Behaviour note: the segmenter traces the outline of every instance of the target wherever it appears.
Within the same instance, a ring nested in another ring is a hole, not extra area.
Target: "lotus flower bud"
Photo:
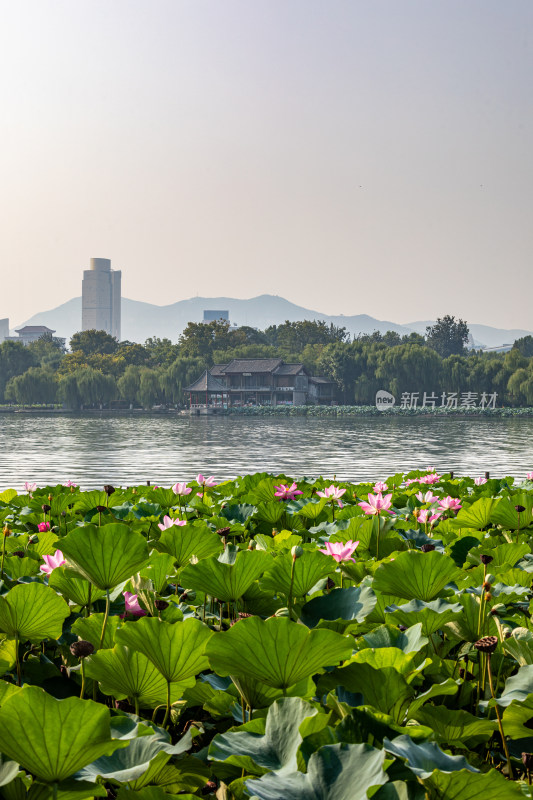
[[[8,526],[6,524],[3,529],[3,536],[6,537],[10,536],[11,532]]]
[[[474,646],[478,651],[486,653],[491,654],[495,651],[498,643],[498,638],[495,636],[485,636],[476,642]]]
[[[115,488],[111,485],[107,484],[103,487],[104,492],[109,496],[115,492]],[[136,491],[134,490],[133,490],[134,492]]]
[[[283,608],[279,608],[275,613],[274,616],[279,617],[288,617],[289,615],[289,609],[285,607],[281,607]]]
[[[294,561],[302,556],[304,551],[302,547],[298,545],[292,547],[291,552],[292,557]]]
[[[75,642],[70,645],[70,653],[77,658],[84,658],[91,655],[95,650],[94,646],[89,642],[84,640],[80,640]]]
[[[28,544],[35,544],[38,542],[38,538],[37,534],[33,534],[29,537],[28,542]]]
[[[493,556],[491,556],[487,554],[481,554],[480,559],[482,564],[486,565],[490,564],[493,560]]]

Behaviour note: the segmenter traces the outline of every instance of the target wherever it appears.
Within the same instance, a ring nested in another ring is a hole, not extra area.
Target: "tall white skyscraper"
[[[82,291],[82,330],[103,330],[120,340],[121,318],[121,271],[111,270],[111,260],[103,258],[90,258],[90,269],[83,272]]]

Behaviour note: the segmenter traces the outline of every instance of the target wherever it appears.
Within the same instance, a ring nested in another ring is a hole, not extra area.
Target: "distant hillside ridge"
[[[346,328],[350,335],[370,334],[375,331],[383,333],[390,330],[405,335],[415,331],[425,334],[425,329],[432,321],[401,324],[377,319],[365,314],[351,315],[331,315],[301,307],[279,296],[266,294],[248,299],[239,299],[223,297],[211,298],[196,297],[161,306],[122,297],[122,315],[121,338],[142,343],[149,337],[168,338],[175,343],[188,322],[200,322],[206,309],[227,309],[232,323],[254,327],[263,330],[273,324],[279,325],[286,321],[323,320],[328,324]],[[56,331],[56,335],[70,339],[81,327],[81,297],[76,297],[50,310],[38,313],[16,327],[20,328],[24,325],[45,325]],[[468,323],[476,344],[491,347],[511,342],[532,332],[524,330],[508,330]]]

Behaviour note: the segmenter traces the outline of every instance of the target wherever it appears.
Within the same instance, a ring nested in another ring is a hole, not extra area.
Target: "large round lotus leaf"
[[[49,587],[39,583],[33,582],[15,586],[4,597],[0,598],[0,630],[20,640],[40,641],[47,638],[58,639],[62,633],[63,622],[69,615],[69,608],[65,600]]]
[[[259,550],[250,551],[246,550],[237,552],[232,563],[226,563],[215,558],[204,559],[196,564],[190,564],[180,573],[180,582],[184,587],[201,591],[225,602],[239,599],[259,576],[267,569],[271,562],[271,555]]]
[[[104,754],[108,755],[118,748],[127,746],[129,741],[113,740],[110,735],[110,714],[107,708],[90,700],[75,698],[57,700],[38,687],[26,686],[4,702],[0,709],[0,751],[17,762],[41,781],[51,783],[63,781],[83,767]]]
[[[173,556],[179,568],[183,567],[188,564],[193,556],[200,560],[222,552],[223,546],[219,537],[205,525],[201,526],[188,525],[184,526],[175,526],[164,531],[159,538],[158,549]]]
[[[51,573],[49,579],[49,586],[55,589],[65,597],[78,605],[84,606],[88,604],[89,600],[89,590],[91,603],[105,596],[105,591],[97,589],[86,580],[68,568],[62,567],[57,567]]]
[[[393,595],[410,600],[417,599],[427,602],[432,600],[438,596],[447,584],[454,580],[464,577],[463,571],[457,568],[453,560],[449,557],[436,551],[424,552],[410,550],[399,553],[394,560],[383,564],[376,570],[373,585],[373,589],[382,593]]]
[[[301,557],[294,561],[290,553],[278,556],[261,580],[261,588],[276,593],[281,593],[288,597],[291,586],[291,572],[293,572],[292,587],[292,597],[301,597],[311,590],[319,580],[335,572],[336,562],[331,558],[317,551],[304,551]]]
[[[166,703],[167,691],[167,682],[156,667],[143,653],[137,652],[123,645],[117,645],[111,650],[101,650],[85,660],[85,671],[87,676],[99,682],[103,693],[109,695],[137,698],[141,707],[148,707],[153,708]],[[178,701],[186,687],[194,685],[196,679],[192,676],[181,684],[173,684],[171,691],[171,702]]]
[[[216,735],[209,746],[209,759],[215,761],[224,761],[259,776],[267,771],[288,772],[297,770],[297,752],[303,740],[300,730],[301,724],[306,718],[317,715],[317,709],[297,697],[277,699],[270,707],[267,715],[264,735],[258,735],[255,731],[249,732],[246,725],[238,730]]]
[[[353,639],[328,630],[310,630],[284,617],[272,617],[264,621],[257,617],[251,617],[240,621],[227,631],[214,634],[205,651],[212,669],[221,675],[248,675],[271,686],[281,689],[289,687],[327,666],[331,666],[350,657],[353,647]]]
[[[271,772],[258,779],[246,780],[246,786],[251,795],[262,800],[319,800],[366,800],[370,788],[384,784],[388,779],[383,767],[386,752],[371,747],[366,744],[337,744],[324,746],[310,756],[307,773],[298,772],[282,773]]]
[[[122,524],[114,523],[103,526],[87,525],[72,531],[57,543],[64,555],[84,577],[100,589],[107,590],[128,579],[148,562],[149,554],[147,544],[143,535]]]
[[[204,651],[213,633],[205,624],[193,617],[182,622],[168,623],[155,618],[144,617],[135,622],[126,622],[116,633],[116,642],[132,648],[142,653],[152,662],[167,681],[179,682],[197,674],[210,665]]]
[[[303,606],[300,619],[309,627],[315,627],[321,620],[334,621],[352,621],[363,622],[368,615],[373,611],[377,603],[377,597],[371,588],[367,586],[361,586],[333,590],[329,594],[316,597],[312,599]]]

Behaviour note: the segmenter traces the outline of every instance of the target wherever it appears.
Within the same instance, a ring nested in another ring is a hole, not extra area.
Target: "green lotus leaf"
[[[16,556],[12,556],[5,559],[4,570],[13,582],[17,581],[22,577],[32,576],[40,574],[39,567],[39,562],[32,558],[27,557],[23,558],[19,558]]]
[[[246,550],[237,552],[233,563],[224,563],[220,560],[213,557],[201,561],[196,564],[190,564],[184,568],[180,575],[180,584],[187,588],[201,591],[215,597],[224,602],[239,599],[251,585],[265,570],[271,561],[271,556],[263,551],[257,550],[250,551]]]
[[[416,721],[432,729],[436,738],[440,744],[445,744],[449,747],[464,748],[467,744],[469,748],[475,748],[478,744],[488,741],[497,729],[497,723],[495,719],[491,720],[484,718],[476,717],[464,710],[452,710],[442,706],[427,705],[416,712]]]
[[[398,758],[406,761],[408,768],[420,779],[429,778],[435,769],[441,772],[455,772],[461,770],[467,770],[472,773],[480,772],[477,768],[471,766],[463,756],[452,756],[447,754],[433,742],[416,743],[407,735],[402,735],[391,741],[386,736],[383,741],[383,746],[385,750]]]
[[[436,598],[448,583],[464,576],[463,570],[458,569],[450,557],[435,551],[425,553],[420,551],[409,550],[399,553],[394,560],[383,564],[376,570],[373,585],[374,591],[397,596],[408,600],[417,599],[428,602]]]
[[[419,600],[412,600],[408,603],[398,606],[394,605],[386,607],[385,614],[387,621],[396,625],[400,624],[409,627],[417,623],[422,624],[422,632],[424,636],[429,636],[438,630],[442,629],[444,625],[462,614],[464,608],[458,603],[451,604],[444,599],[439,598],[430,602],[426,602]]]
[[[509,781],[495,769],[491,769],[488,773],[473,773],[467,770],[463,770],[447,773],[436,770],[427,778],[423,780],[423,784],[428,789],[430,798],[453,798],[453,800],[504,800],[523,799],[524,797],[518,785]]]
[[[327,499],[321,498],[319,500],[303,501],[304,503],[296,512],[297,515],[311,520],[315,520],[319,517],[327,503]]]
[[[450,520],[450,525],[452,529],[468,529],[481,530],[487,526],[491,520],[491,515],[500,501],[499,499],[489,498],[484,497],[479,499],[467,508],[462,508],[459,512],[456,517]]]
[[[155,551],[150,554],[149,562],[141,571],[141,577],[146,578],[152,581],[153,588],[157,595],[161,593],[168,583],[168,576],[174,576],[176,573],[176,568],[174,564],[174,557],[167,553],[159,553]]]
[[[174,682],[181,682],[197,674],[210,665],[205,653],[206,645],[214,634],[205,624],[193,617],[182,622],[168,623],[155,618],[144,617],[135,622],[127,622],[119,628],[116,634],[116,642],[143,653],[152,662],[167,681]]]
[[[51,573],[49,579],[49,585],[60,593],[69,600],[80,606],[86,606],[89,601],[89,590],[91,590],[90,595],[91,603],[105,596],[105,592],[91,585],[87,579],[81,577],[73,571],[65,567],[57,567]]]
[[[331,684],[343,686],[349,692],[363,695],[365,705],[369,705],[393,718],[396,723],[402,722],[408,707],[415,695],[415,691],[404,676],[394,667],[382,667],[376,668],[366,663],[351,663],[345,667],[337,670],[329,676]]]
[[[15,666],[16,660],[16,639],[7,637],[0,637],[0,677],[1,677],[11,670]]]
[[[71,629],[80,639],[88,641],[97,649],[99,649],[104,617],[104,613],[95,613],[88,617],[79,617],[73,624]],[[118,616],[110,616],[107,622],[102,649],[112,649],[114,645],[116,632],[122,622]]]
[[[397,628],[393,626],[385,624],[378,627],[368,633],[363,635],[362,640],[358,640],[358,646],[360,650],[364,647],[377,648],[388,648],[392,647],[397,648],[406,653],[416,653],[428,644],[428,639],[422,635],[422,625],[420,622],[408,628],[406,631],[401,631]]]
[[[388,779],[383,769],[385,754],[383,750],[378,750],[365,744],[336,744],[322,747],[310,756],[307,773],[298,772],[280,773],[272,772],[257,779],[249,779],[244,782],[251,795],[262,800],[319,800],[366,800],[370,788],[384,784]]]
[[[426,667],[429,662],[426,658],[420,665],[415,664],[418,659],[418,653],[415,651],[407,653],[396,647],[384,647],[376,648],[370,647],[354,653],[351,663],[358,664],[367,664],[376,669],[380,669],[392,667],[405,677],[408,683],[411,683],[414,678]]]
[[[13,684],[3,680],[0,680],[0,706],[4,704],[6,700],[15,694],[20,691],[20,687],[16,686]]]
[[[264,734],[259,734],[248,729],[249,725],[242,725],[239,729],[216,735],[209,746],[209,759],[224,762],[245,769],[247,773],[261,775],[270,771],[284,773],[297,770],[297,752],[303,739],[299,728],[305,719],[318,713],[311,705],[296,697],[278,699],[268,710]]]
[[[277,689],[255,679],[254,677],[242,675],[239,676],[231,675],[232,681],[239,693],[244,699],[247,705],[254,709],[266,708],[285,694],[285,696],[311,699],[316,694],[316,686],[310,675],[291,686],[287,687],[283,693],[281,689]]]
[[[0,709],[0,751],[29,771],[39,780],[48,783],[60,782],[71,776],[87,764],[103,755],[109,755],[117,749],[128,746],[128,741],[113,740],[110,736],[110,714],[107,708],[90,700],[72,698],[57,700],[38,687],[26,686],[3,703]]]
[[[470,551],[467,560],[472,563],[481,564],[480,554],[489,554],[493,559],[490,565],[490,571],[495,572],[499,572],[503,569],[509,569],[514,567],[525,555],[530,553],[530,546],[526,543],[506,542],[493,547],[489,547],[485,545],[481,545]]]
[[[77,528],[57,543],[64,555],[88,581],[103,590],[109,590],[129,578],[146,564],[149,556],[147,544],[143,535],[120,523],[113,523],[99,527],[90,525]]]
[[[180,800],[190,798],[190,794],[181,794],[185,792],[193,792],[203,787],[211,775],[210,767],[199,759],[188,755],[183,755],[177,759],[173,759],[173,763],[162,763],[155,759],[143,775],[136,780],[130,782],[130,786],[137,791],[144,790],[154,784],[165,789],[168,795],[179,795]]]
[[[249,676],[278,689],[287,688],[325,667],[333,665],[350,657],[352,650],[352,640],[333,631],[325,630],[310,630],[284,617],[272,617],[264,621],[257,617],[251,617],[240,621],[227,631],[214,634],[207,646],[206,652],[211,666],[219,675]]]
[[[352,621],[363,622],[368,615],[374,610],[378,599],[371,587],[363,586],[341,589],[335,589],[326,595],[315,597],[304,605],[301,612],[301,620],[307,626],[313,628],[322,620],[327,621]]]
[[[431,685],[428,690],[418,695],[414,701],[410,704],[406,719],[416,719],[419,710],[428,700],[445,695],[454,695],[458,693],[459,684],[450,677],[441,683]]]
[[[465,593],[456,598],[463,609],[463,613],[459,616],[445,624],[445,629],[458,639],[474,643],[480,638],[479,623],[479,598],[475,595],[471,593]],[[493,616],[489,615],[485,622],[484,635],[498,635],[498,630],[495,622]]]
[[[101,690],[104,694],[132,698],[142,707],[154,708],[159,705],[166,703],[167,689],[167,683],[157,668],[146,656],[123,645],[117,645],[111,650],[100,650],[85,660],[85,671],[87,676],[99,682]],[[186,687],[194,685],[194,676],[179,684],[175,683],[171,685],[171,704],[179,700]]]
[[[8,760],[3,757],[0,752],[0,787],[4,786],[16,778],[19,772],[19,765],[17,762]]]
[[[184,753],[192,747],[192,738],[190,733],[186,733],[175,745],[156,735],[147,735],[130,739],[128,748],[117,750],[112,754],[102,756],[90,763],[77,773],[76,778],[96,782],[98,778],[102,778],[106,781],[130,782],[141,778],[151,765],[160,767],[166,764],[172,756]]]
[[[61,636],[64,621],[69,615],[69,608],[64,599],[57,594],[52,588],[36,582],[15,585],[4,597],[0,597],[0,630],[21,641],[27,640],[38,642],[46,638],[57,639]]]
[[[496,524],[500,525],[509,530],[516,531],[519,527],[522,529],[530,525],[533,521],[533,496],[529,493],[519,493],[507,498],[501,498],[494,508],[491,514],[491,521]],[[525,510],[519,514],[516,510],[516,505],[525,507]]]
[[[517,673],[506,680],[504,690],[497,701],[498,705],[505,707],[510,705],[514,701],[521,702],[525,700],[529,695],[533,693],[533,665],[521,666]]]
[[[401,780],[390,781],[381,787],[376,794],[372,795],[374,800],[427,800],[427,796],[423,788],[420,784],[413,782]]]
[[[305,550],[301,556],[294,561],[290,553],[277,556],[260,582],[261,589],[289,596],[291,584],[291,572],[294,563],[294,570],[292,588],[292,597],[301,597],[307,594],[315,585],[318,581],[335,572],[336,562],[331,558],[317,551],[311,551]]]
[[[503,723],[505,734],[511,739],[519,740],[531,737],[532,731],[530,725],[533,715],[533,694],[530,694],[520,701],[511,702],[505,709],[503,715]]]
[[[58,783],[56,787],[36,781],[32,783],[27,794],[26,789],[21,780],[19,787],[20,793],[16,798],[9,796],[6,790],[4,790],[4,796],[5,800],[45,800],[88,800],[94,796],[101,797],[105,797],[107,793],[104,786],[99,786],[83,781],[79,781],[75,779],[71,779]]]
[[[172,555],[179,569],[185,566],[192,560],[193,556],[200,560],[216,555],[224,549],[219,536],[204,525],[199,526],[193,525],[185,526],[174,526],[161,534],[158,544],[158,549],[163,552]]]

